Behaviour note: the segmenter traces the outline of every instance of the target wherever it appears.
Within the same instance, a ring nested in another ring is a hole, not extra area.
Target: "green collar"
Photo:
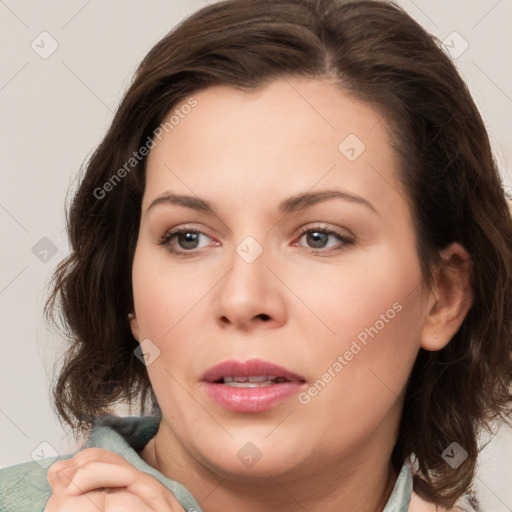
[[[153,476],[170,490],[185,510],[192,512],[203,512],[199,505],[187,489],[181,484],[166,477],[143,460],[138,453],[157,432],[160,418],[150,416],[144,417],[127,417],[123,418],[111,416],[107,416],[97,420],[85,447],[95,447],[103,448],[119,454],[138,469]],[[383,512],[407,512],[413,488],[412,471],[409,459],[407,459],[402,467],[392,492]]]

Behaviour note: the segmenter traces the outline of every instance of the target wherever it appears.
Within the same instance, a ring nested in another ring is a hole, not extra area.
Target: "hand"
[[[60,461],[52,465],[48,471],[48,480],[52,490],[52,494],[43,512],[106,512],[110,511],[157,512],[184,512],[184,510],[170,491],[155,478],[138,470],[118,454],[100,448],[89,448],[81,451],[69,460]]]

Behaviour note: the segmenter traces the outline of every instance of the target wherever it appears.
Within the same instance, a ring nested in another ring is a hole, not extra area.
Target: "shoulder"
[[[48,483],[47,476],[47,469],[58,459],[52,458],[47,459],[42,459],[37,462],[32,461],[1,469],[0,470],[0,512],[17,512],[21,511],[25,512],[42,512],[51,494],[51,489]],[[69,458],[73,455],[67,455],[57,458],[60,460]]]
[[[76,452],[56,458],[47,458],[28,462],[5,468],[0,469],[0,512],[43,512],[52,491],[47,479],[47,470],[55,461],[72,458]],[[142,463],[137,454],[157,431],[159,423],[158,418],[152,417],[117,417],[108,415],[97,419],[85,447],[98,447],[119,453],[136,466]]]

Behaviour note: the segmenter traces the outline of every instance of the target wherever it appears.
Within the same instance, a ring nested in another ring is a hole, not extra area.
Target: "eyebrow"
[[[371,210],[376,213],[378,212],[371,203],[362,197],[340,190],[323,190],[325,191],[310,192],[302,193],[291,197],[283,201],[279,204],[278,211],[284,214],[288,214],[298,212],[306,209],[320,202],[335,198],[366,206]],[[217,212],[211,203],[198,197],[186,195],[181,195],[167,192],[154,199],[148,207],[146,213],[158,205],[167,204],[176,205],[207,213],[217,216]]]

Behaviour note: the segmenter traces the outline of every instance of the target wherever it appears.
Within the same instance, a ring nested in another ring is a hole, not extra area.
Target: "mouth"
[[[205,391],[210,398],[223,408],[235,412],[249,413],[260,412],[276,406],[300,391],[304,386],[306,382],[305,378],[276,364],[257,359],[253,359],[245,362],[233,361],[226,361],[215,366],[206,371],[202,378]]]
[[[226,361],[214,366],[205,372],[202,378],[206,382],[225,385],[235,387],[258,387],[274,385],[286,382],[306,382],[305,378],[287,369],[273,363],[258,359],[252,359],[245,362],[241,362],[233,360]]]
[[[232,387],[249,388],[262,387],[269,386],[285,382],[290,382],[289,380],[283,377],[270,376],[264,375],[258,376],[252,375],[254,376],[228,376],[222,377],[214,382],[217,383]]]

